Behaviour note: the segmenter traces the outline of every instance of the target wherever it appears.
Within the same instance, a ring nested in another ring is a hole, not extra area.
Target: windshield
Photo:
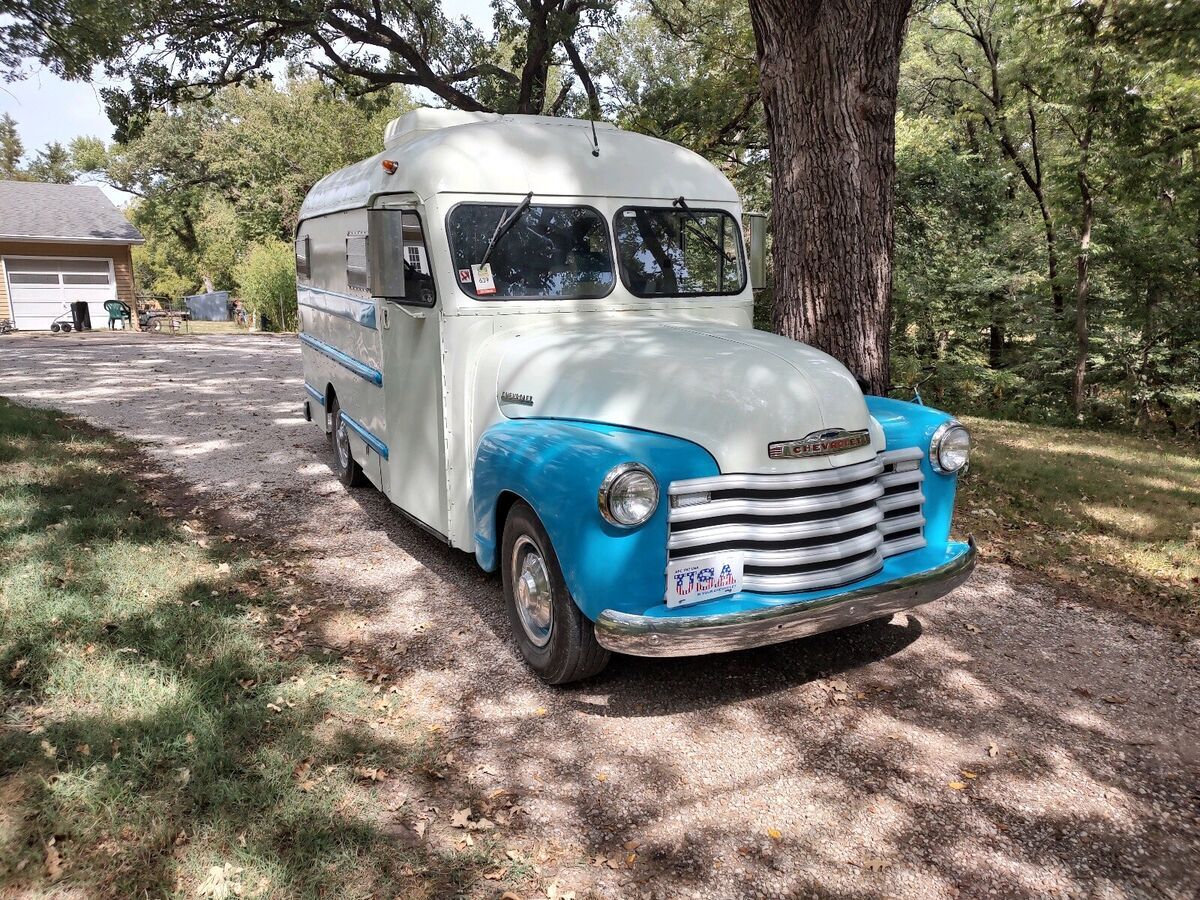
[[[493,245],[487,260],[491,275],[480,271],[497,226],[517,209],[518,205],[462,203],[452,209],[448,217],[449,241],[460,287],[471,297],[489,300],[544,299],[583,299],[604,297],[612,290],[615,278],[606,225],[599,213],[590,207],[529,205]]]
[[[620,209],[615,219],[615,232],[622,277],[629,290],[637,296],[650,297],[733,294],[741,291],[744,285],[740,227],[727,212],[709,209],[652,207],[636,207]]]

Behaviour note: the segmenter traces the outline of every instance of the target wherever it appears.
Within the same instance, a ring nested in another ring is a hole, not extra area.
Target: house
[[[87,300],[94,328],[105,328],[108,316],[103,304],[110,299],[124,300],[134,311],[133,320],[136,324],[131,246],[145,240],[97,186],[9,181],[0,181],[0,319],[8,318],[22,331],[48,330],[52,321],[64,313],[70,301]]]

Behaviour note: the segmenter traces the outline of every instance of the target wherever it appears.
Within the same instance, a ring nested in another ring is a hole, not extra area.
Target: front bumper
[[[940,566],[881,583],[847,590],[812,601],[719,614],[658,617],[604,610],[594,623],[597,642],[613,652],[639,656],[687,656],[726,652],[778,643],[833,630],[903,611],[939,598],[966,582],[976,564],[977,552],[973,538],[969,538],[965,550]]]

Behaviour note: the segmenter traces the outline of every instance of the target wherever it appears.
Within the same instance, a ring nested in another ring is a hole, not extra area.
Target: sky
[[[26,151],[26,160],[48,143],[56,141],[66,145],[77,136],[96,136],[108,141],[112,138],[112,127],[104,113],[100,93],[100,84],[66,82],[32,61],[27,68],[29,75],[21,81],[10,83],[0,82],[0,115],[8,112],[15,120]],[[492,13],[489,0],[442,0],[443,9],[449,16],[466,15],[481,29],[490,30]],[[116,203],[123,203],[130,196],[105,185],[100,186]]]

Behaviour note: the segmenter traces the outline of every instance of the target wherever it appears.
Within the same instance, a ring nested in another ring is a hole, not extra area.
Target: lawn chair
[[[122,301],[118,300],[111,300],[105,302],[104,306],[109,316],[108,323],[109,330],[115,330],[117,326],[116,323],[121,322],[121,328],[131,328],[131,310],[129,305]]]

